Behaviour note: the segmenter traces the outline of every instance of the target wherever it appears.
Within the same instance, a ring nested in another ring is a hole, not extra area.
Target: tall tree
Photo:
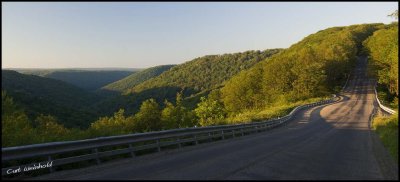
[[[135,129],[142,132],[159,130],[162,128],[161,121],[161,112],[158,103],[153,99],[149,99],[145,101],[144,101],[141,106],[139,112],[135,114],[136,122]]]
[[[217,125],[225,123],[224,118],[226,117],[226,113],[225,109],[223,105],[220,101],[209,98],[202,97],[200,102],[195,110],[196,115],[199,119],[199,124],[202,126]]]
[[[12,98],[8,96],[6,92],[2,90],[2,147],[16,146],[34,143],[34,131],[25,113],[16,106]]]

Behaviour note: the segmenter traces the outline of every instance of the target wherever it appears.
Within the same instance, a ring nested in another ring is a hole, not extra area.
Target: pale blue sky
[[[398,6],[398,2],[296,2],[185,2],[153,3],[135,2],[99,2],[95,3],[75,2],[32,3],[26,2],[2,2],[2,68],[85,68],[118,67],[141,68],[166,64],[179,64],[205,55],[241,52],[248,50],[262,50],[272,48],[286,48],[310,34],[329,27],[366,23],[389,23],[395,20],[386,16],[396,10]]]

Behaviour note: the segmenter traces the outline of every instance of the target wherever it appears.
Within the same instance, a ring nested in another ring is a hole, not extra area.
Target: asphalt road
[[[62,171],[38,177],[35,179],[143,179],[147,180],[154,179],[221,179],[250,179],[263,180],[286,179],[301,179],[324,180],[347,179],[365,180],[380,179],[398,179],[398,172],[397,165],[389,155],[375,135],[369,128],[370,117],[376,105],[374,98],[373,81],[366,78],[365,68],[367,59],[360,59],[356,70],[341,95],[342,99],[336,103],[312,108],[300,112],[288,125],[268,131],[241,137],[174,150],[119,161],[115,161],[96,166],[70,171]]]

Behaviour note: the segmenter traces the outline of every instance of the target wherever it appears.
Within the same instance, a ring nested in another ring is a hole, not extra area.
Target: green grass
[[[316,102],[324,100],[329,99],[328,97],[316,97],[318,98],[313,98],[301,101],[299,101],[291,103],[277,103],[259,110],[249,110],[227,118],[228,125],[229,124],[245,123],[258,121],[271,119],[273,118],[282,117],[290,113],[294,108],[298,106]]]
[[[375,130],[385,147],[386,148],[388,149],[390,153],[397,162],[398,160],[398,114],[396,113],[389,117],[379,116],[374,118],[372,125],[373,129]]]

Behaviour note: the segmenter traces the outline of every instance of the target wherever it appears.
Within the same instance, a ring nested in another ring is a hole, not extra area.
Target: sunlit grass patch
[[[277,103],[273,105],[265,107],[264,109],[256,110],[245,111],[234,116],[227,118],[227,122],[230,124],[242,123],[246,123],[255,121],[259,121],[266,120],[274,118],[282,117],[290,113],[294,108],[298,106],[316,102],[323,100],[330,99],[327,97],[316,97],[318,98],[313,98],[301,101],[294,102],[290,103]]]
[[[372,127],[376,132],[384,145],[389,151],[390,153],[397,162],[398,160],[398,114],[396,113],[389,117],[379,116],[374,118],[372,125]]]

